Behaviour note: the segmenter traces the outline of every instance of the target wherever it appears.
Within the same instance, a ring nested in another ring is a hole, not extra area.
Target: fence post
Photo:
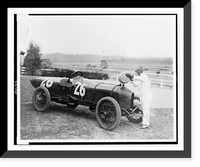
[[[163,88],[163,79],[161,77],[161,88]]]
[[[151,86],[151,78],[149,78],[149,83]]]

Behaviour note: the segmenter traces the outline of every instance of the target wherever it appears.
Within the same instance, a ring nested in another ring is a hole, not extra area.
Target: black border
[[[4,146],[7,146],[7,114],[2,115],[3,126],[5,131],[2,136],[4,137],[4,141],[1,145],[1,150],[0,154],[2,158],[190,158],[191,156],[191,112],[187,112],[191,110],[191,1],[186,1],[189,3],[183,6],[179,6],[173,5],[169,7],[179,7],[184,8],[184,102],[187,101],[187,103],[184,103],[184,151],[10,151]],[[153,7],[152,5],[147,7]],[[166,5],[161,7],[167,7]],[[144,6],[139,6],[142,7]]]

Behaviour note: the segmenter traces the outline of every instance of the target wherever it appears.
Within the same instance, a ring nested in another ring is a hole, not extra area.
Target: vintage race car
[[[109,130],[113,130],[119,126],[122,116],[126,116],[131,122],[138,123],[142,122],[142,110],[134,103],[139,101],[139,97],[135,96],[133,92],[127,88],[124,84],[128,82],[127,78],[124,74],[120,75],[119,84],[114,84],[99,80],[99,81],[84,78],[81,71],[76,71],[70,75],[69,78],[47,77],[41,77],[34,79],[30,80],[31,84],[35,88],[32,98],[33,104],[36,110],[43,112],[48,110],[51,101],[64,104],[70,108],[74,108],[80,105],[88,106],[91,111],[95,112],[96,118],[100,126],[104,129]],[[123,81],[125,77],[127,81]]]

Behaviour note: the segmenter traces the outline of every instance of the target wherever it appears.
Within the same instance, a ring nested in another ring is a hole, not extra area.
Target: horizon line
[[[42,55],[55,54],[71,55],[92,55],[96,56],[109,57],[113,57],[117,58],[115,57],[126,58],[142,58],[140,59],[145,58],[172,58],[173,60],[173,57],[169,56],[159,56],[161,57],[157,56],[133,56],[133,57],[122,55],[115,55],[117,54],[110,55],[106,55],[91,53],[80,53],[82,54],[78,53],[65,53],[57,52],[53,52],[51,53],[42,53]]]

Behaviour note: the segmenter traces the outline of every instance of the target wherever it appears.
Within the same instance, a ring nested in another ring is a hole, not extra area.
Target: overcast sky
[[[32,16],[19,14],[18,17],[18,36],[25,40],[26,28],[28,28],[27,37],[24,46],[27,47],[31,39],[32,40],[41,46],[42,54],[59,52],[69,54],[85,54],[112,55],[119,55],[131,57],[175,57],[176,37],[176,23],[174,15],[141,15],[119,16],[121,15],[113,16],[104,15],[96,16],[82,16]]]

